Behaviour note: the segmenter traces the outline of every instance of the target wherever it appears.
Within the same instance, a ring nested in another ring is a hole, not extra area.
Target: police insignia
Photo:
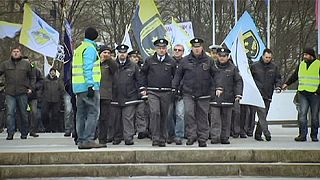
[[[243,34],[244,45],[246,52],[247,57],[251,57],[251,59],[256,59],[259,54],[260,48],[259,42],[254,34],[254,33],[250,30]]]
[[[206,63],[203,63],[202,65],[204,71],[205,69],[205,71],[209,69],[209,65]]]

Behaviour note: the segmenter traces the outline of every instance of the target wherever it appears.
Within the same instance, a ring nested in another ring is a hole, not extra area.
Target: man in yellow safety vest
[[[72,81],[73,91],[76,95],[76,104],[77,108],[76,119],[76,127],[78,138],[76,142],[78,143],[78,149],[87,149],[105,147],[107,146],[104,144],[99,144],[94,141],[97,123],[99,118],[100,110],[100,94],[99,92],[101,75],[100,64],[100,59],[98,53],[96,49],[96,44],[94,41],[98,36],[98,32],[93,28],[90,27],[85,30],[85,38],[81,45],[75,50],[72,65]]]
[[[295,138],[295,141],[306,141],[307,139],[306,137],[308,132],[307,121],[307,114],[310,108],[311,112],[311,131],[310,136],[313,143],[318,141],[317,135],[318,137],[319,120],[320,90],[320,60],[316,59],[315,51],[311,48],[306,48],[303,52],[303,61],[301,61],[299,65],[293,74],[289,79],[282,87],[284,89],[289,85],[297,80],[299,81],[298,90],[298,94],[300,102],[298,124],[299,122],[299,136]]]

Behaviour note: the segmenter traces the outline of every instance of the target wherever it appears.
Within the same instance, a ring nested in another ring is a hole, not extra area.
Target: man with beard
[[[298,121],[299,129],[299,135],[293,140],[300,142],[307,140],[308,131],[307,120],[307,115],[310,108],[311,114],[311,130],[310,137],[312,142],[318,142],[319,115],[320,97],[320,61],[316,58],[315,51],[311,48],[306,48],[303,52],[303,59],[292,75],[288,80],[282,87],[284,90],[289,85],[298,80],[299,81],[298,90],[299,101],[300,101],[299,107],[299,111],[298,115],[299,115]]]

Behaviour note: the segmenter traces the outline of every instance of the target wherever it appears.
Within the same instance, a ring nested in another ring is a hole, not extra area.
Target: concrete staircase
[[[142,149],[132,149],[128,148],[124,150],[106,149],[97,151],[92,150],[64,152],[4,152],[0,153],[0,179],[9,178],[53,177],[80,177],[87,176],[91,177],[122,176],[267,176],[300,177],[320,177],[320,150],[290,150],[280,149],[276,150],[248,149],[236,149],[190,148],[186,149],[158,148],[150,148],[150,150]]]

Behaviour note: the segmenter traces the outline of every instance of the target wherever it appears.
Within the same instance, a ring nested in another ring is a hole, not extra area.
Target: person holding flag
[[[252,63],[251,70],[252,76],[263,99],[266,108],[256,107],[256,111],[259,119],[255,130],[254,139],[258,141],[263,141],[262,136],[261,138],[262,133],[263,133],[267,141],[271,141],[271,134],[268,128],[268,124],[266,118],[269,110],[272,96],[275,89],[277,93],[281,93],[281,77],[280,72],[277,66],[271,61],[273,60],[272,53],[271,49],[265,49],[262,54],[262,56],[259,61]]]

